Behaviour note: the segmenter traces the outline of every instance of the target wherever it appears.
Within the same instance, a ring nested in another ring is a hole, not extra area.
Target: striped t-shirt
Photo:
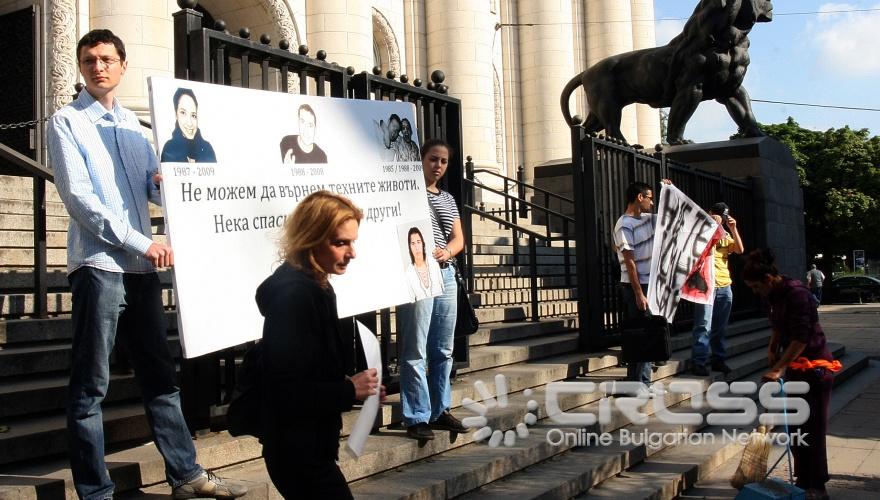
[[[623,250],[631,250],[634,254],[634,258],[640,283],[645,284],[649,283],[651,257],[653,244],[655,215],[644,213],[638,218],[624,214],[618,219],[613,231],[613,239],[621,268],[621,283],[629,283],[630,279],[624,263]]]
[[[438,194],[427,191],[427,196],[429,204],[432,210],[429,210],[432,224],[434,241],[436,247],[443,248],[447,248],[447,235],[451,237],[452,228],[455,220],[460,218],[459,212],[455,200],[450,193],[440,190]],[[438,215],[440,220],[437,220]]]

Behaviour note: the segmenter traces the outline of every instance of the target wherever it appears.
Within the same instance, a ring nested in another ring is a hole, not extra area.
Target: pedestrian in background
[[[806,277],[806,283],[815,299],[816,297],[817,304],[821,304],[822,293],[825,277],[821,270],[818,270],[816,265],[812,264],[811,268]]]

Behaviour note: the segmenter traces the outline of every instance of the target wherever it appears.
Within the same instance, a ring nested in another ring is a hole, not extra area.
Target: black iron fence
[[[573,202],[566,198],[525,183],[521,179],[521,172],[517,179],[508,178],[488,169],[475,169],[471,157],[467,157],[464,196],[462,206],[462,217],[466,239],[466,247],[463,255],[466,280],[470,291],[474,291],[474,257],[476,244],[473,240],[471,226],[472,216],[497,223],[501,228],[509,231],[512,250],[511,268],[529,279],[530,298],[529,303],[529,316],[532,321],[539,321],[540,289],[569,287],[573,286],[574,268],[573,249],[575,220],[569,216],[548,208],[551,200]],[[562,272],[558,273],[538,272],[537,248],[539,243],[544,246],[551,247],[558,243],[563,252]],[[494,195],[502,199],[503,210],[488,210],[482,205],[474,206],[478,190],[483,196]],[[545,222],[542,228],[529,228],[530,212]],[[539,204],[526,200],[529,191],[543,195],[544,203]],[[520,243],[522,239],[526,240],[528,266],[526,271]],[[489,182],[477,181],[476,174],[482,175],[487,180],[494,180],[502,185],[497,188],[490,187]],[[555,226],[563,228],[562,233],[555,233],[550,229]]]
[[[355,69],[327,61],[328,54],[320,49],[310,58],[310,49],[302,44],[292,53],[289,41],[281,39],[275,48],[266,34],[253,42],[249,28],[240,28],[237,36],[227,32],[225,22],[217,20],[212,29],[203,27],[203,15],[195,10],[186,8],[174,14],[175,76],[180,79],[272,91],[344,98],[410,102],[414,105],[420,144],[426,139],[439,138],[451,144],[453,149],[443,187],[461,202],[463,173],[461,151],[461,108],[459,99],[448,96],[444,73],[435,70],[425,88],[418,78],[411,83],[404,74],[398,78],[391,71],[382,76],[380,68],[355,75]],[[183,361],[181,367],[182,405],[190,427],[194,430],[209,428],[213,417],[223,413],[235,383],[235,364],[247,344]],[[357,317],[379,335],[382,351],[384,380],[391,391],[395,389],[395,374],[391,340],[393,315],[388,309]]]
[[[576,193],[583,193],[575,198],[576,206],[579,315],[581,330],[580,347],[587,352],[619,343],[619,326],[623,310],[619,294],[620,264],[613,248],[612,231],[617,220],[625,210],[625,189],[631,182],[640,181],[653,186],[658,193],[661,179],[668,178],[683,192],[705,209],[717,201],[725,201],[731,208],[731,215],[737,219],[739,230],[746,246],[755,245],[756,221],[751,182],[732,179],[673,162],[660,153],[646,154],[613,140],[586,134],[581,128],[572,128],[573,178]],[[748,288],[734,279],[734,302],[732,316],[744,317],[758,313],[758,301]],[[693,318],[693,306],[682,300],[676,314],[673,327],[680,331],[690,326]],[[731,258],[732,275],[736,276],[741,266],[741,258],[735,256]]]

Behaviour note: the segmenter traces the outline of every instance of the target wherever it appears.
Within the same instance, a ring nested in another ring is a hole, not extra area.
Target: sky
[[[774,0],[772,22],[756,24],[750,34],[750,64],[743,84],[753,99],[880,109],[880,1],[825,2],[810,0]],[[790,116],[804,128],[822,131],[847,125],[854,129],[868,128],[871,136],[880,135],[880,111],[843,110],[752,102],[753,110],[758,121],[765,124],[783,123]],[[686,126],[685,137],[698,142],[725,140],[737,130],[723,106],[714,101],[704,101]],[[655,0],[656,37],[658,45],[664,45],[681,31],[685,19],[693,12],[698,0]],[[829,13],[831,11],[850,11],[856,9],[878,9],[872,12]],[[822,14],[784,15],[784,13],[822,12]]]

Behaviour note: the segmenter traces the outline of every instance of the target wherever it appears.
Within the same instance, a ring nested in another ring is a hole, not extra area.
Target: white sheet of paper
[[[345,448],[356,458],[360,457],[363,453],[366,440],[372,430],[374,422],[381,404],[378,394],[367,398],[350,433]],[[379,379],[379,385],[382,385],[382,375],[380,346],[375,334],[357,320],[358,330],[363,347],[368,368],[376,368]]]

